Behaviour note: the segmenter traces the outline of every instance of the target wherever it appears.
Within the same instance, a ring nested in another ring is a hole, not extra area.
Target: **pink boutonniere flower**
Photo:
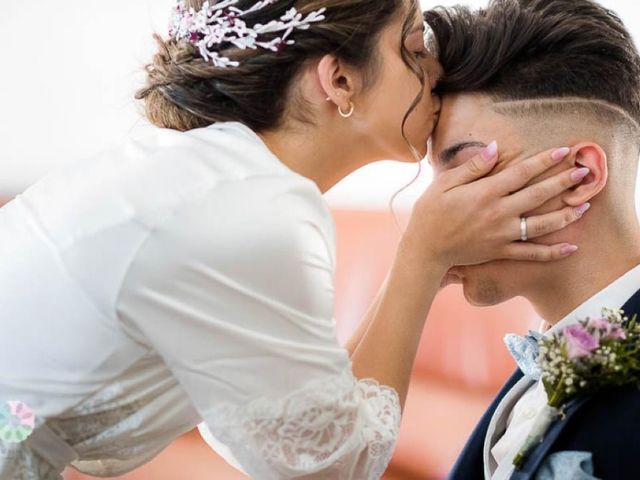
[[[537,362],[542,372],[542,380],[548,399],[548,405],[540,412],[526,441],[513,461],[516,468],[521,468],[530,453],[543,439],[551,424],[560,418],[567,403],[577,396],[592,394],[602,389],[640,383],[640,326],[635,315],[632,319],[624,317],[622,311],[605,309],[601,317],[589,318],[566,328],[551,337],[542,338],[539,343],[539,354]]]
[[[590,334],[586,327],[578,324],[569,327],[564,330],[564,334],[566,339],[567,353],[569,360],[573,360],[591,355],[600,345],[599,340],[596,336]]]

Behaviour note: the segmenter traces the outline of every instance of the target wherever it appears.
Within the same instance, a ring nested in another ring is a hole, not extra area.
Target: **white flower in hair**
[[[264,0],[256,2],[251,8],[244,10],[234,7],[240,0],[225,0],[212,4],[207,0],[199,11],[192,8],[187,8],[185,0],[178,0],[173,12],[169,31],[169,35],[179,41],[185,41],[197,47],[202,57],[218,67],[232,67],[239,66],[239,62],[230,59],[219,53],[218,46],[228,43],[240,49],[255,49],[260,48],[276,52],[296,42],[288,37],[296,30],[305,30],[310,28],[311,24],[325,20],[325,8],[303,15],[294,8],[289,9],[284,15],[265,24],[256,24],[250,28],[243,19],[246,15],[260,10],[269,5],[274,4],[278,0]],[[280,33],[277,37],[268,39],[262,37],[266,35],[271,36],[275,33]]]

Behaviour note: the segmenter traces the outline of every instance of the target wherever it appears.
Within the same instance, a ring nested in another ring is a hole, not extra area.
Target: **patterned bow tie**
[[[535,381],[539,381],[542,375],[542,371],[537,362],[539,354],[539,342],[544,336],[538,332],[530,331],[526,337],[513,334],[509,334],[505,336],[504,341],[509,351],[514,358],[518,366],[527,377]]]

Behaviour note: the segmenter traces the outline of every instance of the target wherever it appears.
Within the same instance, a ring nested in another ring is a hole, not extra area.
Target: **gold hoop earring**
[[[338,106],[338,110],[340,115],[344,118],[348,118],[352,116],[355,110],[355,106],[353,102],[349,100],[349,110],[347,113],[343,112],[341,106]]]

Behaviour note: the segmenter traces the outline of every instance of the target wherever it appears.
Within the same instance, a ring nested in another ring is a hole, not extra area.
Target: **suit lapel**
[[[622,309],[627,317],[631,317],[634,315],[640,315],[640,289],[625,305]]]
[[[554,423],[550,428],[545,435],[542,443],[531,453],[522,469],[515,471],[511,477],[511,480],[524,480],[532,478],[533,474],[537,471],[548,454],[551,448],[565,427],[571,419],[578,411],[591,397],[586,396],[569,403],[565,409],[563,419]]]
[[[452,480],[462,479],[467,480],[484,477],[483,454],[485,438],[494,413],[502,400],[508,393],[520,380],[524,374],[518,369],[506,383],[483,416],[474,430],[462,451],[448,478]]]
[[[533,477],[546,457],[559,436],[572,418],[581,407],[587,403],[591,397],[587,396],[576,399],[569,403],[565,409],[565,415],[563,419],[554,423],[545,435],[543,441],[530,455],[521,470],[515,471],[510,480],[527,480]],[[626,316],[631,317],[636,314],[640,314],[640,289],[622,308]]]

